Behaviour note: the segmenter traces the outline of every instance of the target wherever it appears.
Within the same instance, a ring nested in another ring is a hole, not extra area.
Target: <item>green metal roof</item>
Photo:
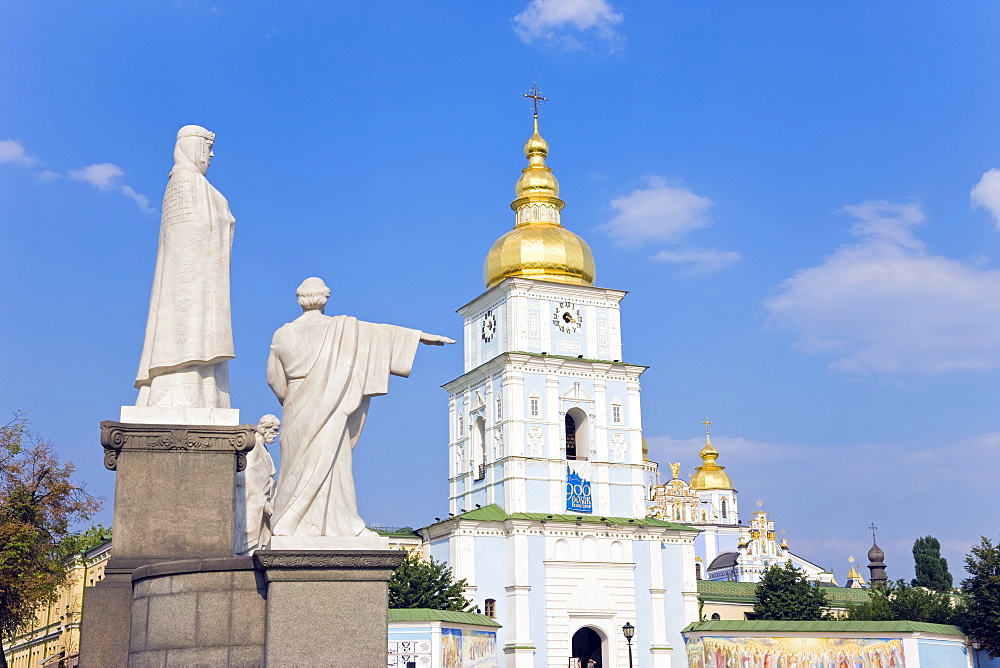
[[[704,601],[716,601],[746,603],[753,604],[756,600],[756,583],[702,580],[698,580],[697,585],[700,598]],[[869,598],[869,590],[860,588],[820,587],[826,596],[829,606],[845,608],[849,603],[855,605],[867,602]]]
[[[692,623],[684,629],[684,633],[693,632],[812,632],[835,633],[847,632],[858,633],[894,633],[917,632],[956,636],[965,636],[957,626],[921,622],[905,621],[782,621],[768,620],[716,620]]]
[[[452,623],[493,627],[499,628],[503,626],[495,620],[485,615],[465,612],[445,611],[422,608],[415,608],[411,609],[389,609],[388,622],[427,622],[436,621]]]
[[[510,519],[517,519],[537,521],[543,521],[591,524],[608,524],[622,526],[649,526],[691,531],[700,531],[696,528],[653,518],[641,518],[607,517],[589,514],[579,514],[516,513],[508,515],[495,503],[454,516],[448,519],[464,519],[501,522]]]
[[[392,537],[421,538],[411,527],[395,527],[373,526],[368,526],[367,528],[385,537]]]

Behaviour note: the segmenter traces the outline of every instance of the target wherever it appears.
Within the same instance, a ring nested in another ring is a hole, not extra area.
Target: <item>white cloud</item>
[[[35,175],[42,181],[51,182],[62,178],[62,174],[49,170],[42,170]]]
[[[99,163],[77,170],[70,170],[69,175],[72,179],[88,183],[103,191],[107,191],[118,186],[120,180],[124,175],[124,171],[119,167],[111,163]]]
[[[695,248],[679,251],[663,250],[651,256],[651,260],[684,266],[681,273],[692,275],[713,273],[731,265],[741,259],[740,253],[733,251],[722,251],[714,249],[704,249]]]
[[[136,202],[143,212],[149,214],[154,212],[147,197],[137,192],[131,187],[121,182],[125,172],[118,166],[111,163],[99,163],[77,170],[71,170],[69,174],[70,178],[88,183],[103,191],[116,191]]]
[[[120,191],[122,194],[134,200],[144,213],[153,213],[153,209],[150,205],[149,200],[146,196],[136,192],[134,189],[126,185],[122,185]]]
[[[662,177],[651,176],[646,178],[650,186],[645,189],[636,189],[631,193],[612,200],[609,205],[617,212],[610,222],[598,227],[612,237],[618,245],[636,247],[648,241],[676,242],[681,236],[692,230],[708,226],[710,222],[705,213],[712,204],[710,199],[696,194],[682,187],[668,184]]]
[[[771,322],[797,333],[796,347],[806,352],[833,356],[831,368],[855,372],[937,372],[1000,369],[1000,271],[980,268],[974,263],[964,263],[927,252],[924,244],[912,236],[912,228],[925,221],[920,205],[875,201],[844,208],[856,221],[851,230],[860,240],[840,247],[819,266],[801,270],[778,286],[776,295],[765,303]]]
[[[5,163],[10,163],[28,167],[32,166],[38,163],[37,159],[28,154],[19,140],[0,140],[0,164]]]
[[[539,41],[567,50],[580,50],[585,44],[573,33],[591,35],[614,48],[619,48],[624,38],[615,29],[624,22],[623,16],[615,11],[606,0],[532,0],[524,10],[514,17],[514,31],[523,42],[529,44]]]
[[[980,180],[972,189],[970,195],[973,204],[985,208],[990,212],[994,219],[998,229],[1000,229],[1000,169],[993,168],[985,172]]]

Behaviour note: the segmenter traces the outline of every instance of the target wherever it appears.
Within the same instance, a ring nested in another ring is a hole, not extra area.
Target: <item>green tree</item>
[[[773,620],[819,620],[827,617],[824,610],[827,604],[825,593],[816,584],[806,579],[805,574],[794,566],[789,559],[783,567],[774,565],[767,568],[756,588],[756,602],[753,609],[758,619]]]
[[[964,606],[960,603],[956,603],[951,594],[910,585],[901,579],[894,582],[887,582],[885,588],[874,588],[869,591],[869,600],[861,604],[848,604],[846,617],[849,620],[864,621],[890,621],[903,620],[944,624],[960,624],[963,618]]]
[[[410,553],[399,568],[393,574],[388,582],[389,592],[389,607],[394,609],[417,608],[427,608],[439,610],[467,611],[472,607],[472,603],[466,599],[463,593],[467,580],[455,581],[450,568],[443,562],[436,561],[432,558],[426,561],[416,554]]]
[[[962,589],[966,596],[967,608],[963,627],[967,634],[980,643],[983,649],[987,650],[991,658],[1000,657],[1000,545],[995,545],[985,537],[981,537],[981,543],[973,548],[964,560],[969,577],[962,582]]]
[[[940,544],[937,539],[931,536],[915,539],[912,550],[915,564],[915,577],[910,584],[915,587],[924,587],[937,591],[949,591],[953,585],[953,579],[948,569],[947,560],[940,555]]]
[[[97,524],[84,531],[74,534],[67,539],[66,546],[67,551],[71,554],[82,554],[108,541],[112,538],[112,531],[101,524]]]
[[[0,428],[0,638],[10,639],[32,621],[35,609],[54,600],[72,565],[69,558],[80,544],[80,539],[70,531],[71,524],[86,519],[99,509],[99,501],[72,480],[75,466],[70,462],[61,462],[49,442],[39,439],[27,429],[27,421],[18,413],[13,420]],[[6,659],[0,651],[0,667],[6,667]]]

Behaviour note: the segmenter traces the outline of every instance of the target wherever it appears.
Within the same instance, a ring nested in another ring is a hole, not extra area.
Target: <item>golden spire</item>
[[[547,99],[541,95],[536,85],[524,97],[532,100],[534,132],[523,147],[528,163],[515,185],[515,200],[510,204],[515,213],[515,228],[496,241],[491,249],[484,265],[484,281],[489,288],[512,276],[579,285],[592,285],[595,272],[593,254],[585,241],[561,225],[561,212],[566,203],[559,197],[559,183],[546,163],[548,145],[538,131],[538,103]]]
[[[716,463],[719,453],[710,441],[710,427],[712,423],[707,419],[702,423],[706,429],[706,442],[699,454],[703,461],[703,465],[696,468],[695,472],[692,476],[690,485],[691,489],[734,489],[729,476],[724,472],[725,467],[721,466]]]
[[[851,565],[847,577],[848,580],[854,579],[860,584],[866,583],[861,575],[854,566],[855,560],[854,556],[850,556],[848,560]]]

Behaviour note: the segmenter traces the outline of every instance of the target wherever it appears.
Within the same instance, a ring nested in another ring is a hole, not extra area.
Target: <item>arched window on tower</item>
[[[721,517],[724,522],[728,519],[727,500],[724,498],[721,503]]]
[[[496,603],[495,599],[488,598],[490,599],[485,599],[484,606],[484,614],[487,616],[492,618],[496,616]]]
[[[574,407],[567,412],[565,418],[565,432],[566,458],[572,460],[588,460],[587,453],[589,442],[587,431],[587,414],[579,408]]]
[[[485,432],[485,419],[481,416],[476,418],[473,433],[473,437],[474,441],[472,449],[472,456],[474,480],[481,480],[485,478],[486,449]]]
[[[568,412],[565,417],[566,458],[569,460],[575,460],[577,451],[576,448],[576,422]]]
[[[496,409],[495,413],[496,417],[496,421],[499,422],[503,419],[502,395],[497,394],[496,399]]]

